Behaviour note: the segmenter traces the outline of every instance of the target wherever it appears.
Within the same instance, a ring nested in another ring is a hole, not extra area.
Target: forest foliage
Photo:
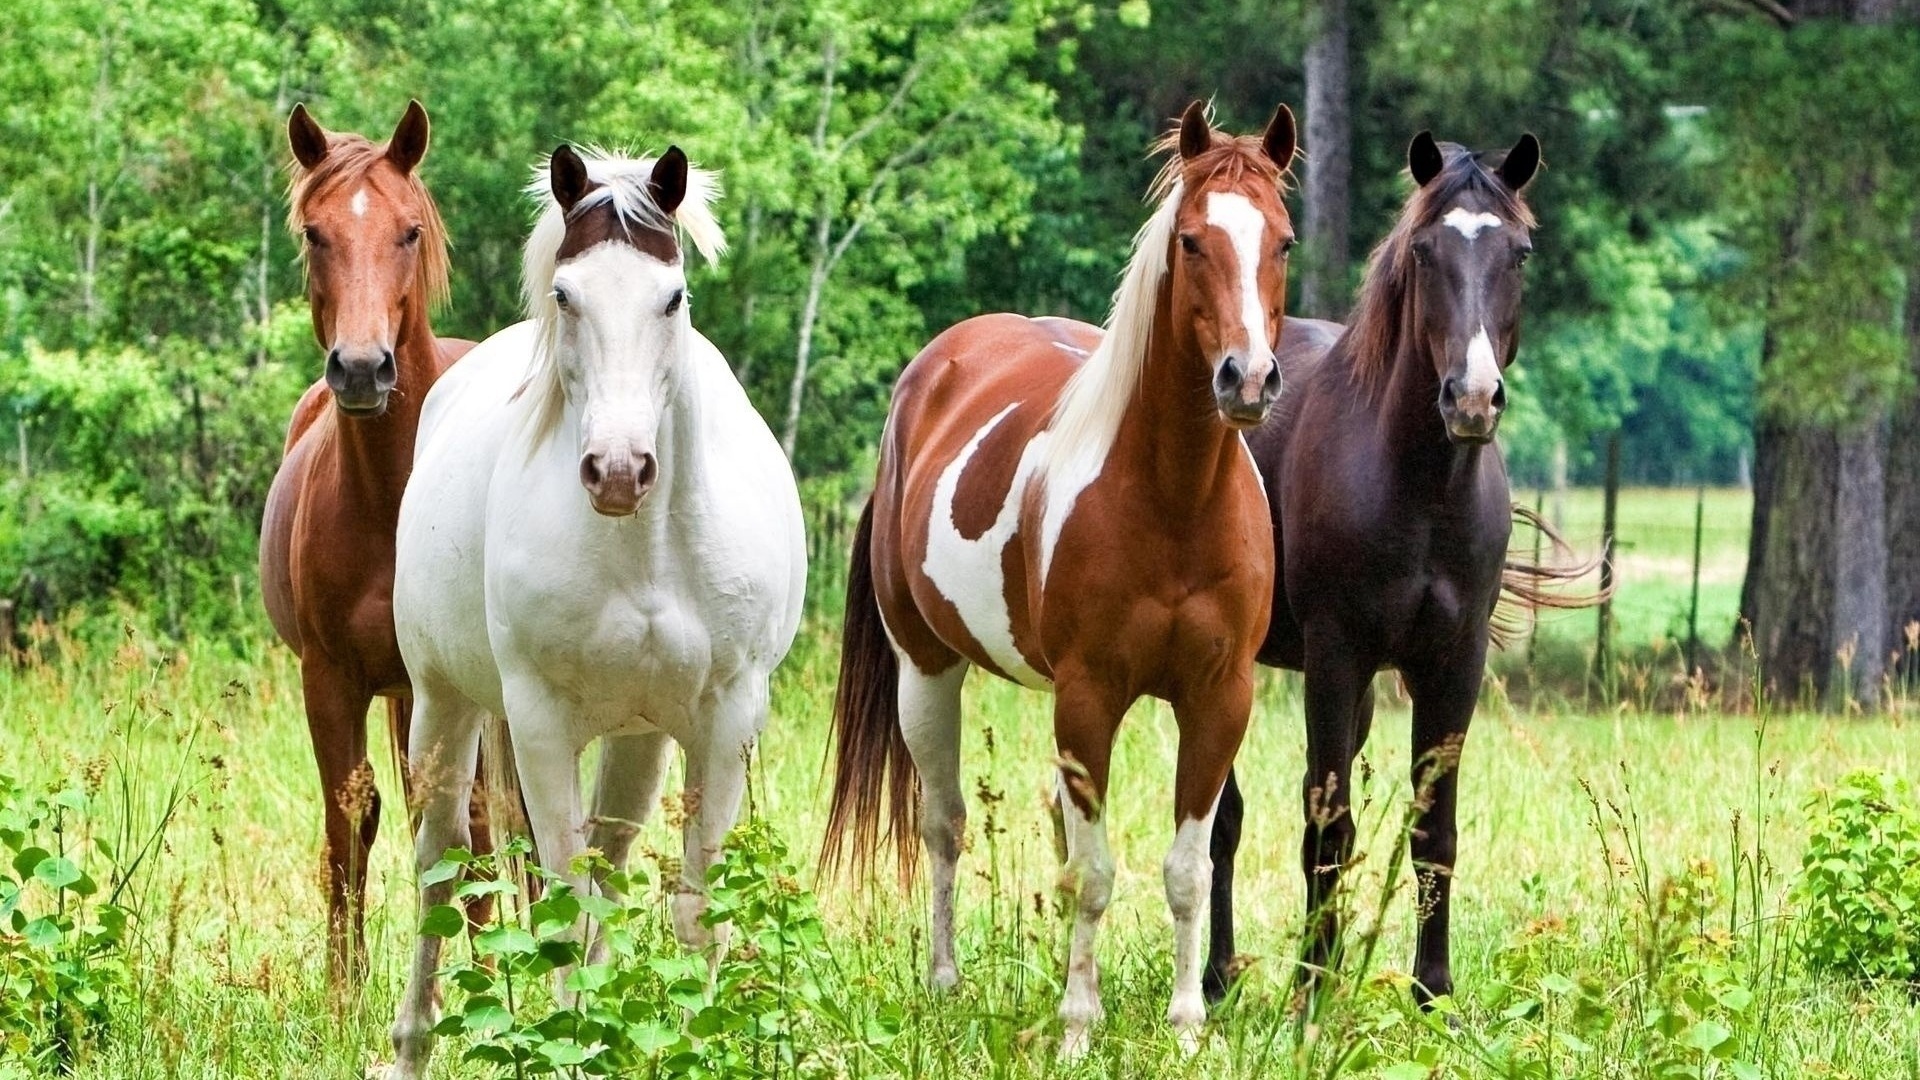
[[[1188,99],[1211,97],[1223,125],[1251,130],[1281,101],[1301,103],[1306,4],[1075,3],[1070,0],[657,0],[418,3],[371,0],[17,0],[0,26],[0,437],[0,591],[38,614],[127,603],[169,632],[254,625],[252,545],[291,404],[319,372],[295,241],[283,232],[287,110],[304,100],[326,126],[385,137],[410,96],[429,107],[434,140],[423,170],[453,234],[454,296],[435,329],[477,339],[514,321],[527,170],[560,140],[657,151],[674,142],[724,175],[730,256],[695,275],[696,322],[727,354],[817,499],[833,499],[866,483],[892,377],[934,332],[967,315],[998,309],[1102,319],[1151,171],[1144,147]],[[1732,482],[1743,472],[1757,408],[1826,419],[1912,393],[1900,329],[1920,175],[1920,38],[1911,26],[1776,25],[1744,3],[1359,0],[1353,3],[1353,277],[1404,199],[1403,148],[1416,130],[1489,148],[1536,130],[1550,166],[1529,194],[1541,220],[1506,447],[1520,477],[1537,482],[1563,446],[1576,479],[1592,478],[1605,436],[1622,432],[1628,477],[1653,482]],[[1777,359],[1761,379],[1762,310],[1772,311]]]

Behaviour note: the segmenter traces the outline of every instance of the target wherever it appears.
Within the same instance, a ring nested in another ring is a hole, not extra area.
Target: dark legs
[[[1337,894],[1342,871],[1353,851],[1355,829],[1350,810],[1352,761],[1369,731],[1373,710],[1369,685],[1376,666],[1353,663],[1340,648],[1309,654],[1306,677],[1307,765],[1302,789],[1305,824],[1301,851],[1309,932],[1302,958],[1301,983],[1309,988],[1336,962],[1341,930]]]
[[[364,919],[363,904],[368,856],[378,830],[380,800],[367,754],[366,719],[371,697],[355,680],[322,661],[303,662],[302,675],[306,712],[323,790],[329,914],[328,969],[330,983],[337,991],[357,984],[365,969]]]
[[[1328,687],[1329,676],[1308,680],[1309,763],[1305,788],[1307,803],[1307,829],[1301,854],[1309,886],[1308,914],[1322,919],[1306,958],[1309,964],[1325,967],[1338,936],[1338,924],[1325,900],[1337,885],[1340,866],[1349,858],[1353,841],[1352,824],[1346,812],[1350,764],[1370,731],[1375,706],[1369,685],[1371,673],[1346,668]],[[1221,1000],[1231,983],[1235,945],[1233,905],[1233,878],[1244,813],[1244,799],[1234,774],[1229,773],[1214,821],[1210,849],[1213,866],[1210,918],[1211,935],[1204,985],[1209,1000]],[[1316,726],[1315,716],[1343,718]],[[1317,712],[1313,688],[1321,689]]]
[[[1244,803],[1234,772],[1230,771],[1220,796],[1210,840],[1212,879],[1210,898],[1210,941],[1202,987],[1208,1001],[1217,1002],[1224,998],[1232,980],[1231,964],[1236,954],[1233,917],[1233,882],[1236,854],[1240,842]]]
[[[1418,877],[1418,936],[1414,969],[1414,996],[1423,1004],[1454,991],[1450,963],[1450,895],[1456,855],[1457,767],[1483,677],[1485,645],[1482,641],[1470,656],[1450,665],[1407,675],[1414,702],[1412,736],[1414,797],[1417,814],[1411,838],[1412,865]]]

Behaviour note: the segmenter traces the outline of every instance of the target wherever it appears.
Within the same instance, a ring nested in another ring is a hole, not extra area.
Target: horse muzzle
[[[1256,427],[1263,424],[1282,389],[1282,378],[1276,357],[1268,356],[1262,363],[1248,364],[1239,354],[1229,354],[1217,364],[1212,384],[1217,408],[1223,420],[1231,427],[1242,429]]]
[[[635,513],[640,503],[657,483],[658,469],[656,456],[649,452],[636,452],[624,445],[589,449],[580,460],[580,478],[595,512],[610,517],[625,517]]]
[[[392,351],[387,349],[347,351],[336,348],[329,352],[325,368],[325,381],[333,394],[336,405],[342,413],[355,417],[379,416],[385,412],[389,395],[397,383],[397,367]]]
[[[1470,386],[1465,381],[1453,375],[1442,380],[1439,408],[1449,439],[1456,444],[1477,445],[1491,442],[1496,434],[1500,419],[1506,409],[1507,399],[1502,378],[1495,378],[1490,385]]]

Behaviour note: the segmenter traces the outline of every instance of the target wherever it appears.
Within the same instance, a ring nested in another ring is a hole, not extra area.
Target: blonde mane
[[[548,163],[538,164],[525,190],[539,208],[539,217],[527,241],[523,261],[522,292],[527,318],[539,324],[538,346],[523,394],[535,396],[536,434],[544,438],[558,421],[564,396],[553,346],[558,308],[552,294],[558,254],[565,238],[569,219],[609,202],[626,227],[665,231],[691,244],[710,265],[726,251],[726,242],[712,207],[722,194],[716,173],[690,165],[683,200],[672,213],[663,212],[652,195],[650,180],[657,159],[625,156],[592,146],[579,150],[592,188],[570,211],[562,211],[552,194]]]

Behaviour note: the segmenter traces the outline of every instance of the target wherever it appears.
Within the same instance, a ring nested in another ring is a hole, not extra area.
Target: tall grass
[[[1181,1058],[1163,1018],[1171,977],[1170,935],[1158,865],[1172,837],[1170,772],[1175,729],[1164,707],[1141,705],[1121,731],[1108,813],[1119,875],[1099,948],[1107,1016],[1088,1062],[1063,1074],[1206,1076],[1747,1076],[1911,1077],[1920,1074],[1920,1019],[1904,987],[1864,985],[1810,972],[1796,958],[1786,886],[1804,845],[1806,796],[1861,766],[1916,775],[1920,745],[1910,719],[1723,716],[1703,708],[1661,714],[1518,714],[1495,697],[1484,706],[1461,759],[1461,858],[1453,900],[1457,997],[1444,1017],[1420,1014],[1405,992],[1412,916],[1404,868],[1394,868],[1409,801],[1408,714],[1391,681],[1382,679],[1380,718],[1355,783],[1362,841],[1350,879],[1355,948],[1324,1009],[1304,1018],[1290,989],[1303,921],[1298,787],[1303,753],[1297,678],[1267,673],[1239,770],[1249,806],[1237,894],[1248,973],[1196,1059]],[[357,1076],[389,1055],[385,1036],[411,947],[414,894],[403,823],[391,812],[375,849],[369,891],[370,980],[356,998],[334,1002],[326,993],[318,789],[291,660],[282,649],[163,650],[131,634],[114,650],[65,649],[41,666],[0,670],[0,772],[45,788],[107,755],[129,781],[121,798],[135,839],[166,815],[166,826],[131,887],[133,995],[82,1074],[102,1078]],[[961,863],[959,931],[963,984],[948,998],[924,992],[924,896],[880,883],[799,880],[817,892],[832,962],[867,1012],[897,1011],[903,1022],[886,1055],[904,1076],[1052,1076],[1065,937],[1052,826],[1044,806],[1052,762],[1050,698],[981,677],[967,686],[970,846]],[[822,758],[837,655],[830,627],[812,623],[776,679],[772,719],[754,765],[754,812],[796,851],[812,851],[823,819]],[[671,858],[679,839],[656,815],[635,847],[641,864]],[[436,1062],[439,1076],[487,1076],[449,1039]],[[880,1058],[848,1054],[848,1075],[884,1075]],[[380,785],[397,794],[391,761],[379,758]]]

